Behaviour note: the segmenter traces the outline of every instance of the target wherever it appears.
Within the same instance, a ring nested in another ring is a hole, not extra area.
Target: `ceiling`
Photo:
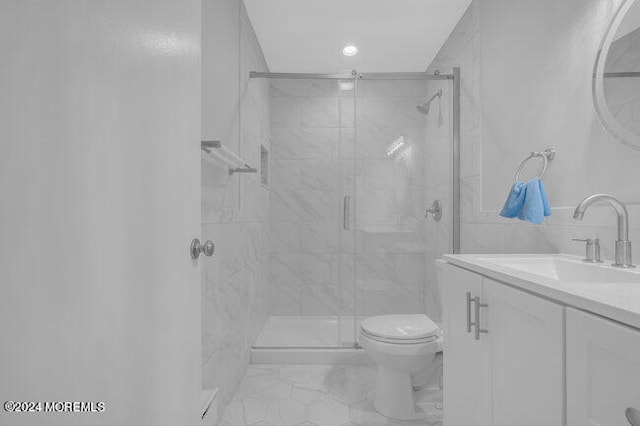
[[[331,73],[354,69],[363,72],[418,72],[425,71],[470,4],[470,0],[245,0],[249,15],[266,57],[271,72]],[[354,57],[342,56],[342,48],[348,44],[355,44],[360,52]]]

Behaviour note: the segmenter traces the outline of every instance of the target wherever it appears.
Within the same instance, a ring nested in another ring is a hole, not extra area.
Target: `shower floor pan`
[[[340,320],[334,316],[272,316],[269,317],[251,350],[251,363],[256,364],[366,364],[371,362],[363,350],[354,344],[354,320],[359,331],[360,318],[345,317]]]

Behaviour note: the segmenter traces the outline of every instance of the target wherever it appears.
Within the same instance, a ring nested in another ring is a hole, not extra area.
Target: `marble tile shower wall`
[[[202,161],[202,236],[217,243],[214,257],[201,259],[202,269],[202,336],[203,388],[219,388],[219,414],[223,413],[243,377],[249,362],[250,349],[268,314],[269,244],[269,191],[261,185],[259,174],[237,174],[230,177],[227,167]],[[252,166],[259,168],[261,144],[269,150],[269,84],[263,80],[251,80],[247,79],[250,70],[269,71],[245,10],[242,6],[240,17],[240,50],[239,71],[242,75],[237,103],[228,106],[236,110],[227,114],[234,119],[232,123],[224,123],[224,128],[232,129],[228,135],[204,135],[204,137],[225,138],[224,143]],[[238,86],[238,75],[225,75],[229,83]],[[208,424],[215,425],[218,419],[210,418]],[[230,10],[238,9],[231,5]]]
[[[482,125],[493,129],[499,127],[501,123],[483,122],[481,103],[482,80],[480,62],[481,25],[480,18],[481,2],[474,0],[428,69],[429,73],[438,70],[449,72],[455,66],[460,66],[462,74],[461,83],[461,212],[462,216],[461,231],[461,248],[463,253],[526,253],[562,252],[584,255],[584,245],[572,242],[570,238],[600,237],[604,244],[603,257],[613,259],[613,243],[616,238],[615,216],[609,208],[593,208],[582,223],[570,220],[570,209],[555,210],[554,214],[541,226],[498,218],[496,213],[490,217],[481,211],[481,161],[490,161],[482,158],[482,144],[493,142],[482,138]],[[631,241],[640,241],[640,219],[640,206],[630,206]],[[436,182],[443,170],[435,164],[427,168],[427,182]],[[442,146],[429,144],[426,159],[440,158]],[[564,176],[560,170],[554,170],[555,179],[572,178],[576,176]],[[585,155],[573,152],[575,161],[584,161]],[[434,82],[430,86],[436,90],[438,83]],[[575,18],[567,17],[567,25]],[[446,193],[440,191],[439,196],[446,197]],[[488,0],[494,3],[501,0]],[[540,30],[545,31],[542,24]]]
[[[429,93],[434,93],[440,90],[444,92],[437,110],[431,112],[427,118],[427,137],[428,143],[425,148],[426,152],[425,187],[426,205],[430,205],[435,200],[441,200],[443,208],[443,214],[441,219],[437,221],[430,217],[426,219],[426,238],[428,242],[424,256],[425,260],[425,312],[430,318],[441,322],[442,312],[441,293],[440,289],[436,262],[443,254],[452,252],[452,196],[452,167],[451,156],[452,134],[452,117],[451,98],[452,86],[451,82],[433,81],[428,83]]]
[[[432,142],[428,137],[427,116],[417,111],[416,106],[422,104],[431,94],[425,81],[363,81],[358,82],[356,121],[356,146],[353,160],[346,160],[349,169],[355,169],[355,261],[346,264],[355,266],[357,289],[356,307],[359,315],[368,316],[392,313],[421,313],[425,311],[425,271],[424,256],[431,242],[426,237],[425,198],[426,146]],[[437,116],[444,106],[436,100],[431,106],[431,111]],[[346,277],[351,280],[352,271],[347,268]]]
[[[272,82],[271,93],[272,178],[271,199],[271,315],[335,315],[339,312],[346,314],[371,315],[394,312],[422,312],[424,308],[424,257],[425,247],[423,210],[424,206],[424,157],[425,119],[414,107],[425,100],[426,86],[421,82],[359,82],[357,103],[352,90],[341,91],[338,82],[281,80]],[[343,195],[351,196],[352,215],[349,232],[342,229]],[[399,139],[405,144],[397,152],[387,153],[390,146]],[[354,291],[354,278],[357,274],[357,291]]]
[[[339,200],[341,196],[340,163],[340,151],[353,142],[353,100],[348,95],[340,96],[339,85],[332,81],[310,80],[271,80],[271,184],[270,201],[271,251],[270,314],[275,315],[336,315],[339,298],[336,285],[340,271],[338,258],[340,245],[339,218]]]

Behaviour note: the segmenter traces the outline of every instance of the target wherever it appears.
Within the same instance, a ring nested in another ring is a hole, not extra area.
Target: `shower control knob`
[[[426,209],[426,212],[425,217],[428,218],[430,214],[436,221],[439,221],[442,217],[442,204],[441,200],[435,200],[430,207]]]
[[[191,258],[195,260],[199,258],[201,254],[203,254],[208,257],[211,257],[215,251],[215,247],[214,243],[210,240],[205,241],[203,245],[198,238],[194,238],[191,243],[190,252]]]

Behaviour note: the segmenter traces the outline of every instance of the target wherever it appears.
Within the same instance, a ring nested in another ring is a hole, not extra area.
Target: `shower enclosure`
[[[440,303],[435,260],[446,252],[457,252],[459,243],[459,68],[450,74],[399,73],[326,75],[251,73],[251,78],[268,78],[270,83],[271,149],[269,156],[270,238],[271,248],[270,315],[253,349],[299,348],[358,349],[359,321],[373,315],[425,313],[435,320],[440,319]],[[441,200],[443,214],[439,221],[424,213],[434,200]]]

